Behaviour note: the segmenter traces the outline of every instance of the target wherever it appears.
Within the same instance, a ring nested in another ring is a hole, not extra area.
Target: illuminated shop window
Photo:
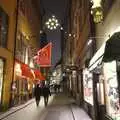
[[[87,68],[83,70],[83,80],[84,94],[84,100],[88,103],[92,105],[93,105],[93,78],[92,73],[89,72]]]
[[[5,47],[6,49],[7,45],[7,41],[8,27],[8,17],[6,13],[0,8],[0,46]]]
[[[4,69],[3,71],[4,67],[4,62],[1,58],[0,61],[0,104],[1,102],[2,91],[3,81],[3,73]]]
[[[105,88],[106,104],[106,110],[108,115],[114,120],[120,120],[120,102],[118,88],[118,83],[116,67],[117,65],[116,66],[116,61],[111,61],[113,62],[104,63],[104,68],[105,84]]]

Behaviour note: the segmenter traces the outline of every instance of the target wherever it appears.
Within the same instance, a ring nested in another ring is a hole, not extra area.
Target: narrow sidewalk
[[[17,107],[14,107],[10,109],[6,112],[0,115],[0,120],[4,120],[5,117],[5,120],[10,120],[14,119],[11,117],[14,116],[15,120],[24,120],[28,119],[33,120],[91,120],[91,119],[84,110],[77,105],[75,104],[75,100],[73,98],[69,97],[66,95],[62,93],[57,93],[59,94],[53,95],[49,98],[49,102],[47,107],[44,107],[44,99],[42,98],[40,102],[40,106],[36,109],[36,107],[35,100],[33,99],[30,100],[24,104]],[[25,111],[26,113],[26,114],[22,116],[21,116]]]
[[[0,115],[0,120],[6,118],[6,117],[12,115],[10,114],[14,114],[14,113],[23,109],[27,107],[27,106],[31,106],[30,105],[35,103],[36,105],[35,100],[33,97],[32,99],[27,101],[26,103],[13,107],[12,107],[6,111],[5,112],[1,112]],[[42,97],[41,96],[40,104],[44,109],[44,101]],[[54,95],[52,95],[49,99],[49,103],[51,103],[54,97]]]

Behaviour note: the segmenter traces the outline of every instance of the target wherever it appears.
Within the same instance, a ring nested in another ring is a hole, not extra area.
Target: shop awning
[[[116,60],[120,60],[120,32],[117,32],[115,33],[108,39],[106,43],[105,50],[103,58],[103,61],[106,62]]]
[[[90,61],[89,65],[89,69],[90,71],[94,69],[98,66],[99,66],[99,63],[100,65],[102,61],[106,62],[115,60],[120,59],[120,32],[117,32],[113,34],[102,46],[95,54]]]
[[[21,74],[21,76],[27,77],[33,79],[34,79],[34,76],[31,70],[27,64],[25,64],[18,60],[16,60],[16,64],[17,62],[20,66]]]
[[[45,78],[39,70],[34,70],[35,78],[37,80],[45,80]]]
[[[90,71],[94,69],[95,67],[96,69],[96,65],[97,67],[100,63],[101,64],[102,61],[105,48],[105,42],[101,47],[95,54],[90,61],[89,65],[89,69]]]
[[[34,76],[32,72],[31,71],[31,70],[28,65],[24,64],[21,64],[22,76],[28,77],[29,78],[34,79]]]

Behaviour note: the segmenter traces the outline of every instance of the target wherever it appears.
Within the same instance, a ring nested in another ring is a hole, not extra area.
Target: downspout
[[[13,68],[12,79],[10,91],[10,98],[9,107],[11,107],[15,104],[13,104],[13,99],[12,94],[13,96],[12,91],[12,87],[14,79],[14,74],[15,70],[14,66],[15,68],[15,60],[16,46],[16,41],[17,35],[18,23],[19,9],[19,1],[21,0],[16,0],[16,10],[15,11],[16,15],[15,13],[16,17],[15,15],[16,19],[15,28],[14,41],[14,45],[13,58]]]

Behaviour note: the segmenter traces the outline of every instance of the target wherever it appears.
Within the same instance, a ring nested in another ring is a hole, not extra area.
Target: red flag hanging
[[[34,70],[35,78],[37,80],[45,80],[45,78],[39,70]]]
[[[51,65],[51,53],[52,43],[48,43],[44,48],[40,49],[37,53],[38,55],[34,57],[36,62],[36,63],[40,65],[40,67],[50,67]]]

